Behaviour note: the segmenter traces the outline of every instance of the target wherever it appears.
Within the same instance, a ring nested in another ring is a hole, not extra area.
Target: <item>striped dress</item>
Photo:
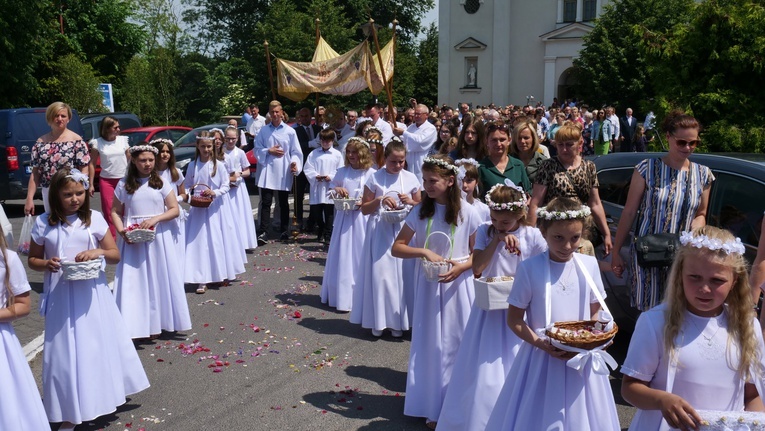
[[[678,171],[665,164],[660,158],[643,160],[635,167],[646,182],[646,187],[638,215],[635,238],[650,234],[667,233],[678,233],[690,229],[701,201],[703,192],[716,179],[708,167],[691,162],[688,171]],[[630,261],[633,268],[631,306],[643,311],[648,310],[661,302],[669,268],[641,268],[638,264],[634,243],[631,247]]]

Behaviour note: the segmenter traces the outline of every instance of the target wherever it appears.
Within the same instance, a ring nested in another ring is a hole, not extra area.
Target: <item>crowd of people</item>
[[[243,120],[259,162],[253,174],[241,147],[246,144],[236,127],[200,133],[185,175],[175,166],[172,142],[160,140],[127,147],[117,134],[119,123],[106,117],[100,139],[87,144],[66,128],[72,111],[59,101],[48,108],[47,118],[52,130],[33,146],[31,186],[42,185],[46,211],[35,220],[28,260],[31,269],[46,273],[40,309],[45,318],[42,401],[10,322],[29,313],[29,285],[19,256],[2,244],[0,332],[5,354],[0,357],[0,376],[11,396],[0,397],[1,429],[45,429],[53,421],[66,430],[115,410],[128,396],[150,386],[131,340],[151,339],[164,331],[186,331],[193,327],[183,285],[192,284],[203,295],[208,285],[229,283],[245,271],[247,251],[272,240],[271,208],[276,194],[279,238],[290,239],[289,192],[295,196],[294,229],[312,231],[328,250],[320,298],[376,337],[411,335],[404,415],[424,418],[427,428],[442,430],[620,430],[606,364],[614,362],[601,346],[589,351],[567,348],[544,334],[560,321],[590,322],[605,331],[613,327],[600,273],[632,274],[633,306],[641,311],[623,369],[622,397],[639,409],[630,430],[696,429],[702,422],[701,411],[765,411],[760,397],[765,370],[765,346],[752,299],[761,286],[750,284],[743,246],[730,232],[704,225],[713,173],[687,159],[699,143],[700,124],[692,116],[673,111],[661,126],[670,151],[636,165],[624,213],[612,240],[600,199],[595,165],[581,157],[585,152],[634,151],[633,117],[616,126],[613,108],[591,114],[584,104],[547,109],[527,107],[439,109],[440,116],[413,100],[400,118],[374,103],[357,113],[302,109],[291,127],[279,101],[271,101],[265,118],[251,105]],[[636,218],[638,236],[673,234],[679,250],[670,262],[657,262],[626,240]],[[476,289],[511,285],[499,307],[476,302]],[[101,157],[101,212],[90,210],[93,182],[91,157]],[[254,174],[261,195],[257,230],[244,177]],[[590,238],[598,233],[609,261],[597,261]],[[106,285],[104,264],[117,264],[113,294]],[[308,192],[310,212],[303,221],[302,200]],[[625,263],[618,251],[629,245],[631,258]],[[35,213],[30,196],[24,211]]]

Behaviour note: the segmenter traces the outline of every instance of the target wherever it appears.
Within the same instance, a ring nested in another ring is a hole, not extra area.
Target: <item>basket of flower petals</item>
[[[155,238],[155,231],[154,227],[147,229],[142,229],[139,224],[134,224],[129,226],[125,230],[125,236],[130,243],[152,242]]]
[[[381,217],[383,221],[390,223],[400,223],[405,219],[409,212],[409,208],[405,206],[402,208],[391,209],[389,208],[383,208],[381,212]]]
[[[514,278],[511,276],[501,276],[497,277],[490,277],[473,279],[474,283],[475,296],[474,303],[480,308],[487,311],[496,310],[504,310],[508,308],[508,304],[507,300],[512,289]]]
[[[765,431],[765,413],[761,412],[739,411],[726,411],[696,410],[702,420],[698,425],[698,431]]]
[[[549,338],[567,346],[584,350],[590,350],[608,343],[615,335],[618,331],[618,327],[615,322],[608,322],[606,323],[593,320],[577,321],[557,322],[546,329],[545,333]]]
[[[213,200],[213,196],[206,196],[201,193],[202,190],[198,187],[203,187],[210,191],[211,189],[209,186],[205,184],[196,184],[191,187],[190,193],[189,204],[193,207],[203,208],[207,208],[211,206]]]

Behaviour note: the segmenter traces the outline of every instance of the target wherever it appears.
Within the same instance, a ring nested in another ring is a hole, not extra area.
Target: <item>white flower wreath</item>
[[[443,168],[451,170],[455,175],[459,175],[459,169],[455,166],[443,160],[435,158],[429,157],[424,158],[424,163],[429,164],[434,164]]]
[[[736,254],[743,255],[745,252],[745,248],[740,238],[735,238],[735,241],[726,241],[724,242],[718,239],[711,238],[705,235],[694,236],[692,232],[688,231],[683,231],[680,236],[680,243],[684,246],[689,246],[701,249],[702,248],[706,248],[713,251],[721,250],[727,254]]]
[[[522,187],[518,186],[510,179],[505,179],[504,183],[497,184],[492,187],[485,196],[485,200],[488,207],[492,210],[500,211],[507,210],[518,210],[526,207],[527,196]],[[490,197],[493,192],[500,187],[508,187],[516,190],[521,193],[521,198],[517,201],[505,203],[497,203],[492,201]]]
[[[557,211],[548,211],[546,207],[542,207],[537,210],[537,216],[545,220],[568,220],[583,219],[591,215],[591,211],[589,207],[583,204],[579,210]]]
[[[131,155],[134,154],[147,151],[152,152],[155,156],[159,152],[157,148],[151,145],[135,145],[137,146],[130,147],[129,150]]]

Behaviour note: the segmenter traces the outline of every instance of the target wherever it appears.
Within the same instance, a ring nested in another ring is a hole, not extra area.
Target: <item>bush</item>
[[[712,123],[702,133],[703,148],[700,151],[717,152],[733,152],[748,153],[763,152],[765,149],[765,127],[750,125],[732,125],[723,120]]]

